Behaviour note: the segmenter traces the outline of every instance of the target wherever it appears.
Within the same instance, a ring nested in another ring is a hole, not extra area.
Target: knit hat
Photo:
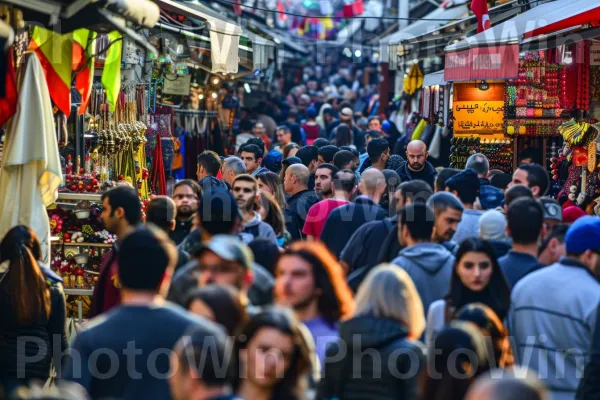
[[[267,154],[263,159],[262,165],[266,168],[272,172],[278,173],[281,169],[282,165],[282,158],[283,156],[281,152],[274,150],[270,150]]]
[[[317,114],[317,110],[313,107],[311,106],[306,109],[306,116],[310,118],[316,118]]]
[[[481,215],[479,222],[479,237],[484,240],[507,240],[506,231],[507,222],[505,216],[501,212],[494,210],[488,210]]]
[[[447,180],[445,184],[452,191],[456,191],[463,204],[471,204],[475,202],[476,198],[479,194],[480,186],[480,182],[477,173],[471,169],[466,169]]]
[[[582,216],[575,221],[568,230],[565,239],[566,248],[567,254],[579,254],[583,253],[587,250],[600,250],[600,217],[590,216]]]
[[[564,209],[562,214],[564,223],[571,224],[573,223],[581,217],[585,216],[586,214],[585,213],[580,207],[576,206],[570,206]]]

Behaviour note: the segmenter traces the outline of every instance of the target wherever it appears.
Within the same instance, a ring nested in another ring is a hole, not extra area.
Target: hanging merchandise
[[[419,64],[414,64],[411,68],[407,76],[404,80],[404,90],[407,94],[412,95],[422,86],[424,77],[418,65]]]
[[[0,98],[0,126],[4,125],[9,118],[13,116],[16,110],[18,95],[16,89],[16,83],[15,66],[13,62],[13,50],[11,47],[8,52],[8,56],[6,58],[6,63],[5,94],[4,98]]]
[[[108,34],[109,42],[102,74],[102,83],[106,91],[107,100],[111,112],[114,112],[116,107],[117,99],[121,86],[121,67],[122,45],[122,35],[117,31],[113,31]]]
[[[78,115],[83,115],[88,106],[91,94],[94,74],[94,63],[91,58],[95,47],[96,33],[86,29],[79,29],[73,32],[73,42],[72,70],[75,71],[75,89],[81,94],[81,103],[78,110]]]

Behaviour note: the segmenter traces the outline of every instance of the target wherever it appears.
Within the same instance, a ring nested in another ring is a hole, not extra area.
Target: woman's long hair
[[[349,146],[353,144],[352,137],[352,132],[348,125],[344,124],[340,124],[335,130],[335,135],[334,142],[337,147],[345,146]]]
[[[306,339],[307,333],[303,333],[300,324],[289,310],[276,307],[271,307],[250,318],[246,325],[242,328],[234,343],[234,355],[239,359],[240,351],[246,349],[253,338],[262,328],[273,328],[282,333],[290,336],[294,345],[290,366],[284,373],[283,377],[275,386],[272,396],[272,400],[287,399],[301,399],[306,388],[310,371],[313,364],[311,360],[311,351]],[[240,389],[242,377],[240,372],[233,385],[236,392]]]
[[[495,363],[497,368],[505,368],[513,365],[514,361],[513,355],[511,349],[507,331],[503,323],[489,306],[479,303],[475,303],[464,306],[460,309],[456,315],[455,320],[471,322],[478,326],[486,338],[489,337],[492,343]]]
[[[267,210],[267,216],[263,221],[272,227],[278,237],[284,235],[286,230],[283,212],[274,196],[267,192],[259,191],[260,194],[261,206]]]
[[[470,386],[477,377],[490,369],[488,361],[490,351],[482,334],[474,324],[455,321],[445,327],[438,335],[432,343],[432,349],[428,353],[427,369],[422,376],[422,395],[421,400],[463,400]]]
[[[457,252],[451,280],[449,294],[445,297],[446,303],[446,321],[452,320],[459,309],[468,304],[475,303],[483,303],[492,309],[498,317],[502,320],[506,317],[510,306],[510,291],[509,287],[497,261],[496,257],[492,248],[486,241],[476,238],[467,238],[460,246]],[[474,292],[466,287],[462,282],[457,272],[458,265],[462,259],[466,254],[472,252],[479,253],[483,253],[491,260],[492,274],[489,283],[481,292]]]
[[[297,144],[292,142],[292,143],[287,144],[283,149],[283,155],[282,160],[285,160],[289,155],[292,149],[300,149],[300,146]]]
[[[285,199],[285,194],[283,189],[283,185],[282,181],[276,173],[268,171],[257,175],[257,180],[261,181],[272,190],[274,196],[277,202],[282,210],[288,205]]]
[[[360,286],[355,299],[356,307],[355,316],[366,315],[395,320],[404,324],[409,332],[409,336],[414,339],[420,338],[425,328],[425,320],[422,302],[414,284],[407,272],[397,266],[389,264],[381,264],[369,272],[364,282]]]
[[[339,320],[351,317],[354,311],[354,302],[352,292],[347,283],[342,267],[325,245],[320,242],[301,242],[299,241],[294,243],[282,253],[282,257],[288,255],[298,256],[311,265],[316,287],[322,291],[317,301],[317,306],[319,313],[324,320],[333,327]]]
[[[48,318],[50,314],[50,291],[37,261],[41,254],[39,242],[34,232],[26,226],[20,225],[11,229],[6,235],[0,244],[0,270],[4,272],[0,286],[0,302],[13,309],[18,323],[25,326],[30,325],[40,318]]]

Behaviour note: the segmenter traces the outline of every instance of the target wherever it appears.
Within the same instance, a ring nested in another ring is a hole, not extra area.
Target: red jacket
[[[102,261],[97,282],[94,290],[89,318],[102,314],[119,305],[121,300],[120,293],[120,285],[118,277],[118,265],[117,263],[118,255],[114,246],[113,249],[106,253]]]

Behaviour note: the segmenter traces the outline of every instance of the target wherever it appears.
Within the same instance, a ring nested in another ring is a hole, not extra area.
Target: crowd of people
[[[363,131],[354,120],[354,111],[343,104],[317,108],[309,106],[269,132],[263,122],[243,124],[234,155],[224,158],[209,150],[198,156],[197,180],[180,180],[174,187],[172,197],[156,196],[149,202],[144,219],[136,191],[124,184],[102,194],[102,222],[119,239],[104,258],[95,288],[89,319],[68,339],[62,278],[41,263],[39,241],[29,227],[15,226],[0,243],[0,382],[7,398],[34,398],[34,380],[47,381],[56,370],[54,398],[261,399],[400,399],[412,400],[507,399],[594,399],[600,397],[597,373],[600,363],[598,306],[600,302],[600,218],[564,210],[556,200],[545,196],[549,185],[548,172],[540,165],[525,162],[510,176],[491,169],[484,154],[471,155],[464,170],[433,168],[426,143],[390,134],[390,123],[372,115]]]

